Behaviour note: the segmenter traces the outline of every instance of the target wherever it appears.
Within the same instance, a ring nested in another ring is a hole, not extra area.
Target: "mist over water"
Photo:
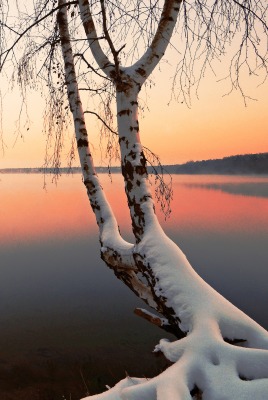
[[[154,358],[150,352],[161,337],[167,337],[166,333],[133,315],[134,307],[145,305],[122,284],[104,264],[100,258],[97,228],[79,175],[62,177],[57,186],[48,184],[47,191],[43,190],[42,177],[37,175],[1,175],[0,190],[1,209],[0,214],[0,375],[6,378],[0,382],[0,399],[4,400],[7,392],[17,398],[60,399],[64,393],[72,392],[74,399],[87,393],[81,374],[81,369],[91,393],[104,390],[104,385],[123,377],[126,371],[131,375],[152,375],[165,366],[165,361]],[[268,327],[267,303],[268,227],[268,177],[194,176],[173,176],[174,198],[171,217],[167,222],[160,216],[165,231],[182,249],[197,272],[218,291],[262,325]],[[113,205],[122,233],[131,240],[130,226],[121,177],[114,175],[112,185],[107,176],[102,176],[108,197]],[[39,390],[40,397],[33,396]]]

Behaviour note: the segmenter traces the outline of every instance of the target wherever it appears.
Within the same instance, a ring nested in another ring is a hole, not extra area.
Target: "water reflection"
[[[136,306],[144,306],[133,294],[116,279],[99,258],[98,232],[80,176],[62,177],[57,186],[51,185],[44,192],[42,178],[38,175],[2,175],[0,185],[0,239],[1,243],[0,250],[0,341],[1,345],[0,366],[0,399],[5,400],[5,392],[11,400],[11,388],[21,388],[19,394],[14,392],[14,399],[35,398],[37,389],[42,395],[37,399],[61,399],[65,392],[67,399],[72,391],[72,400],[87,393],[80,373],[81,369],[92,392],[102,390],[105,384],[110,384],[124,375],[126,369],[129,374],[147,376],[162,368],[161,361],[154,359],[150,352],[159,339],[167,335],[132,314]],[[268,328],[267,303],[267,268],[268,200],[266,196],[244,196],[217,189],[217,187],[253,188],[262,192],[264,186],[268,184],[268,178],[258,178],[258,182],[252,177],[214,177],[174,176],[174,199],[171,218],[167,221],[160,217],[165,230],[181,247],[198,273],[224,295],[263,325]],[[124,235],[131,240],[130,225],[125,198],[118,195],[123,192],[123,182],[119,176],[113,176],[113,185],[105,175],[102,180]],[[137,355],[143,354],[143,363]]]
[[[194,183],[183,184],[190,188],[198,188],[210,190],[219,190],[228,193],[238,195],[248,196],[261,197],[268,198],[268,182],[243,182],[239,183],[235,182],[217,183],[213,183],[201,183],[203,184]]]
[[[0,215],[0,240],[2,245],[13,245],[18,242],[25,243],[44,241],[56,238],[63,240],[90,235],[94,236],[98,235],[94,216],[89,206],[88,199],[79,175],[69,176],[63,176],[57,185],[52,184],[48,185],[47,190],[43,190],[43,177],[39,175],[2,175],[0,185],[0,200],[1,204]],[[211,176],[178,176],[173,176],[174,198],[171,217],[168,221],[164,221],[164,217],[158,212],[161,221],[166,229],[179,230],[204,231],[208,230],[245,231],[250,220],[250,230],[266,231],[268,224],[268,204],[267,200],[268,178],[239,177]],[[123,184],[121,176],[114,174],[112,184],[108,176],[104,175],[101,177],[108,198],[112,205],[121,229],[127,237],[131,239],[129,214],[124,194]]]

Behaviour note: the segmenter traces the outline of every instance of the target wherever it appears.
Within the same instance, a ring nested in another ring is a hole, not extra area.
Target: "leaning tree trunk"
[[[101,256],[108,266],[113,269],[117,277],[125,283],[136,295],[144,300],[147,304],[156,309],[156,305],[154,301],[150,290],[142,281],[137,278],[137,269],[133,254],[134,245],[127,242],[120,235],[117,222],[112,211],[96,173],[91,152],[89,146],[89,141],[85,121],[83,109],[78,87],[76,76],[68,26],[67,14],[65,4],[65,0],[59,0],[60,11],[57,18],[60,34],[61,44],[64,63],[68,98],[70,107],[73,117],[77,146],[84,182],[92,209],[95,214],[99,229],[101,248]]]
[[[189,400],[195,398],[206,400],[226,399],[263,400],[268,396],[268,334],[264,329],[225,299],[201,279],[191,266],[178,246],[165,235],[157,220],[147,176],[146,163],[140,140],[138,118],[138,93],[143,83],[155,64],[157,56],[164,51],[161,40],[157,37],[148,51],[137,64],[129,68],[111,68],[94,38],[94,28],[87,0],[80,0],[80,6],[82,19],[90,45],[93,49],[93,53],[107,74],[113,79],[116,89],[118,130],[121,153],[121,164],[136,243],[132,245],[124,241],[120,235],[115,218],[104,194],[95,171],[88,143],[88,137],[76,78],[68,28],[66,6],[60,9],[58,17],[69,102],[73,116],[79,155],[85,183],[92,208],[99,226],[102,258],[121,280],[153,309],[162,314],[163,319],[144,310],[137,312],[167,331],[174,333],[178,340],[171,342],[162,339],[154,351],[161,352],[174,364],[160,375],[150,380],[134,378],[126,378],[109,391],[99,395],[87,397],[98,400]],[[178,12],[179,1],[167,1],[165,3],[163,24],[173,24],[172,15]],[[58,0],[62,7],[66,0]]]

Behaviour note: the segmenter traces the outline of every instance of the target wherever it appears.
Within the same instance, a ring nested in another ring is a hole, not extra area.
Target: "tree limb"
[[[16,32],[19,36],[13,43],[11,47],[10,47],[2,53],[2,56],[5,55],[0,65],[0,73],[2,69],[10,52],[13,52],[15,47],[18,43],[25,35],[28,32],[34,27],[51,15],[57,11],[58,11],[64,6],[62,5],[58,5],[58,6],[54,8],[49,12],[42,17],[37,20],[33,23],[28,26],[23,32],[19,33]],[[77,0],[73,1],[67,1],[66,6],[74,5],[79,4]]]
[[[91,114],[96,116],[104,125],[110,132],[116,135],[118,135],[117,132],[116,132],[110,128],[110,127],[96,112],[90,111],[84,111],[84,114]]]
[[[100,0],[102,16],[102,19],[104,34],[107,41],[111,50],[113,56],[115,67],[115,72],[117,76],[119,73],[119,65],[118,52],[116,51],[112,40],[107,27],[107,21],[106,10],[104,2],[104,0]]]
[[[92,17],[88,0],[78,0],[79,4],[81,18],[86,35],[88,40],[89,46],[96,61],[99,66],[106,74],[109,78],[111,72],[114,71],[114,65],[110,61],[103,51],[98,40],[95,25]]]
[[[67,13],[67,9],[65,0],[59,0],[59,10],[57,18],[60,34],[61,44],[64,63],[67,90],[70,107],[73,116],[77,145],[83,177],[92,209],[95,214],[100,233],[100,239],[103,246],[107,246],[118,251],[124,250],[131,253],[132,245],[124,241],[119,233],[117,221],[107,200],[96,173],[89,145],[88,135],[84,117],[84,113],[78,87],[70,38],[68,27]]]
[[[173,31],[175,27],[179,12],[182,0],[165,0],[161,17],[158,27],[150,46],[148,48],[144,54],[131,68],[135,71],[133,78],[142,84],[148,77],[157,65],[163,56],[170,41]]]

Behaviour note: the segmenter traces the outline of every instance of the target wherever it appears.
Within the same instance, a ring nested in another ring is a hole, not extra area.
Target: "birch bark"
[[[136,379],[125,379],[106,393],[91,398],[102,400],[164,400],[201,398],[205,400],[213,400],[221,398],[232,400],[236,398],[263,400],[268,390],[268,334],[264,329],[221,296],[200,278],[192,268],[182,251],[164,234],[156,217],[147,174],[146,161],[141,145],[138,119],[138,95],[142,85],[164,53],[174,28],[181,1],[166,1],[158,29],[150,47],[134,66],[125,68],[118,66],[116,51],[112,51],[115,63],[110,63],[99,45],[88,1],[79,0],[82,19],[92,53],[99,65],[113,81],[116,89],[118,131],[121,154],[121,165],[136,244],[132,245],[122,239],[118,230],[117,223],[98,180],[88,145],[88,137],[76,77],[68,29],[66,6],[60,10],[58,17],[69,102],[73,115],[79,154],[85,183],[92,208],[95,213],[100,230],[100,238],[102,245],[102,256],[108,266],[114,269],[116,275],[150,306],[160,312],[165,318],[161,319],[143,310],[136,312],[159,326],[173,333],[178,337],[185,336],[184,338],[171,343],[165,340],[160,341],[155,350],[164,354],[174,365],[152,380]],[[66,0],[59,0],[59,5],[64,5]],[[143,280],[139,278],[139,274],[143,274]],[[235,344],[242,344],[242,349]],[[227,379],[228,388],[224,383]]]
[[[124,68],[119,64],[118,54],[111,43],[111,39],[104,26],[105,36],[110,46],[114,60],[112,64],[104,54],[101,48],[97,35],[88,0],[79,0],[81,17],[90,48],[95,59],[98,64],[113,81],[116,89],[117,116],[119,140],[121,155],[121,166],[125,184],[125,189],[131,216],[133,232],[137,242],[141,241],[143,235],[147,224],[154,224],[159,230],[160,228],[158,221],[155,215],[154,203],[152,198],[151,189],[149,184],[145,157],[143,151],[140,139],[140,133],[138,117],[138,95],[141,87],[163,56],[168,45],[175,27],[182,0],[166,0],[164,4],[158,27],[151,44],[144,54],[133,66]]]
[[[134,248],[133,244],[127,242],[121,237],[116,219],[106,197],[95,170],[92,156],[90,151],[87,131],[82,104],[78,87],[68,26],[67,11],[65,6],[66,0],[59,0],[60,9],[57,20],[60,33],[62,51],[64,62],[67,91],[70,107],[73,117],[75,131],[78,151],[84,182],[92,209],[95,214],[97,223],[99,227],[101,248],[101,256],[108,266],[113,269],[117,277],[125,283],[136,295],[144,300],[148,305],[157,310],[157,305],[154,300],[150,289],[137,277],[136,272],[138,272],[133,255]]]

